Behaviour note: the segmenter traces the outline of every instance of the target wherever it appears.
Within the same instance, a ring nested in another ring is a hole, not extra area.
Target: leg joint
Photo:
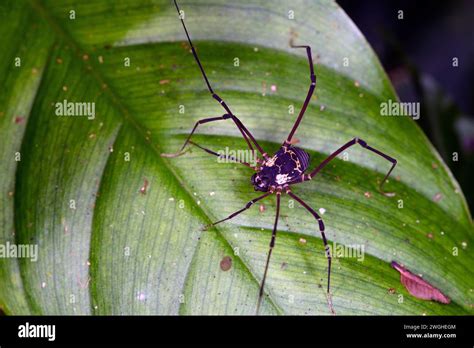
[[[363,147],[365,147],[363,148],[367,147],[367,143],[363,140],[357,137],[354,138],[355,142],[356,143],[357,143]]]

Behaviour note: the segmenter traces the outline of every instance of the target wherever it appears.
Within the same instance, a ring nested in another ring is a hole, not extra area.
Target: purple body
[[[256,191],[268,192],[269,188],[272,186],[276,187],[281,186],[299,179],[307,168],[308,168],[310,155],[303,150],[299,148],[289,145],[285,146],[282,146],[274,156],[264,162],[263,163],[260,171],[251,176],[251,181]]]

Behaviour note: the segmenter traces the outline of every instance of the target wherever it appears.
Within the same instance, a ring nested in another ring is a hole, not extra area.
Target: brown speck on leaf
[[[140,193],[144,195],[146,194],[148,186],[149,183],[147,179],[144,179],[144,181],[143,185],[140,189]]]
[[[266,94],[266,82],[264,82],[266,81],[262,82],[262,96],[265,96]]]
[[[35,75],[38,73],[38,69],[36,68],[32,68],[32,74]]]
[[[433,239],[433,234],[432,233],[428,233],[426,236],[430,239]]]
[[[414,274],[407,269],[396,262],[392,260],[391,266],[395,269],[400,273],[400,280],[410,294],[417,298],[427,300],[433,300],[441,303],[448,304],[450,303],[450,299],[439,290],[419,276]]]
[[[442,198],[442,194],[440,193],[436,193],[434,197],[433,196],[433,201],[435,202],[439,202]]]
[[[307,242],[306,239],[302,238],[300,238],[299,241],[299,243],[304,244],[308,243]]]
[[[389,288],[388,291],[389,294],[394,294],[396,290],[394,289],[396,288]]]
[[[58,57],[56,60],[57,64],[62,64],[63,62],[63,60],[62,59]]]
[[[164,79],[166,80],[161,80],[160,79],[159,84],[162,85],[170,83],[170,80],[169,79]]]
[[[191,50],[191,48],[189,44],[186,42],[184,40],[181,44],[181,47],[186,50]]]
[[[14,193],[13,191],[9,191],[8,194],[9,197],[11,197],[15,194]]]
[[[15,122],[16,124],[20,124],[24,123],[25,118],[21,116],[16,116],[15,118]]]
[[[226,271],[228,271],[232,266],[232,261],[231,257],[227,256],[225,256],[220,262],[220,266],[221,270]]]
[[[65,85],[62,87],[63,91],[67,91],[68,89],[69,88]]]
[[[439,168],[438,167],[438,165],[437,164],[433,162],[432,164],[432,168],[435,169]]]
[[[285,262],[284,261],[281,265],[281,269],[284,270],[287,268],[288,264]]]
[[[261,213],[265,212],[266,208],[264,204],[260,204],[259,209],[259,210]]]
[[[86,61],[87,60],[89,59],[89,55],[88,54],[84,54],[82,58],[82,59]]]
[[[366,198],[371,198],[371,193],[369,192],[365,192],[364,195]]]

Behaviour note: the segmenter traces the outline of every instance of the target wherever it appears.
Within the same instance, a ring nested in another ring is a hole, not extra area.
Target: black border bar
[[[409,343],[419,345],[468,345],[472,348],[474,341],[474,316],[439,316],[435,317],[405,316],[327,316],[323,317],[285,316],[278,317],[212,316],[29,316],[0,316],[0,346],[3,348],[19,344],[23,345],[92,344],[148,344],[152,343],[225,344],[229,343],[240,344],[265,344],[272,343],[295,344],[299,343],[320,344],[402,344]],[[51,342],[46,338],[19,338],[19,325],[25,325],[28,321],[29,325],[55,325],[55,340]],[[433,338],[433,334],[455,334],[456,337]],[[408,338],[407,334],[415,333],[432,337]]]

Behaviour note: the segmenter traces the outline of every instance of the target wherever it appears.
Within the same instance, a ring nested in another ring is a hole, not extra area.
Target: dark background
[[[471,177],[474,167],[474,0],[437,1],[395,0],[378,1],[374,0],[338,0],[337,2],[346,12],[362,32],[375,51],[388,74],[401,100],[409,102],[419,101],[421,117],[416,121],[429,138],[453,173],[461,186],[472,211],[474,204],[474,183]],[[453,57],[458,57],[458,67],[453,67]],[[458,152],[458,162],[453,161],[453,152]],[[403,19],[398,19],[399,10],[403,10]]]

